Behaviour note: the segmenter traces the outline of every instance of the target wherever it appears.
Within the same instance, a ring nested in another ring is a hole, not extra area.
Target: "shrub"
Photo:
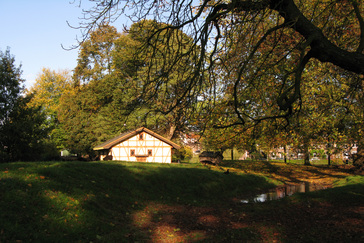
[[[172,157],[172,161],[185,160],[189,160],[193,157],[193,153],[191,148],[188,146],[184,146],[179,149],[180,150],[175,151],[175,152]]]

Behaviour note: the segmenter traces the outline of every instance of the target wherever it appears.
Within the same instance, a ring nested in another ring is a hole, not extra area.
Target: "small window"
[[[152,150],[150,148],[148,151],[148,156],[152,156]]]
[[[130,156],[135,156],[135,151],[136,150],[132,149],[130,151]]]
[[[139,140],[143,140],[143,134],[139,134]]]

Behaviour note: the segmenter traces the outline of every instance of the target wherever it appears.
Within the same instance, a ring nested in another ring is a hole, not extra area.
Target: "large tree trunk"
[[[309,141],[308,139],[304,139],[303,150],[304,148],[304,165],[311,165],[310,163],[309,146]]]
[[[284,145],[284,163],[287,163],[287,147],[288,146]]]
[[[311,51],[310,52],[313,58],[315,58],[323,62],[330,62],[346,70],[360,74],[364,74],[364,55],[360,51],[356,52],[350,52],[340,48],[334,44],[323,34],[322,30],[313,24],[311,20],[307,19],[298,8],[293,0],[273,0],[269,1],[261,1],[266,4],[270,4],[270,8],[278,11],[280,15],[284,18],[286,23],[291,23],[291,27],[304,36],[307,41],[310,42]]]
[[[360,141],[358,144],[357,153],[353,158],[353,164],[357,167],[361,169],[363,169],[364,167],[364,141]]]

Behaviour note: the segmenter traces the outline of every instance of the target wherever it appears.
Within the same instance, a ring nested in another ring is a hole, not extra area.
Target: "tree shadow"
[[[50,242],[55,240],[53,239],[62,239],[62,241],[72,241],[76,236],[78,232],[78,225],[70,226],[60,218],[57,222],[52,222],[53,218],[51,214],[55,214],[56,206],[52,205],[42,194],[42,192],[45,188],[43,184],[32,181],[27,181],[15,178],[0,179],[0,193],[1,197],[0,202],[1,211],[2,211],[0,219],[0,242],[26,242],[33,241]],[[57,217],[62,217],[62,213],[57,213]]]
[[[277,201],[273,201],[256,205],[246,205],[253,213],[251,214],[252,218],[247,217],[247,220],[254,221],[256,225],[263,224],[268,228],[272,228],[276,235],[280,237],[280,241],[287,242],[346,242],[349,240],[351,242],[361,241],[363,231],[362,227],[364,220],[362,217],[362,209],[364,197],[364,189],[362,184],[341,187],[328,189],[323,191],[300,194]]]
[[[321,167],[323,166],[311,166],[307,168],[307,172],[308,171],[319,177],[326,177],[328,176],[339,179],[344,178],[348,175],[342,174],[342,175],[330,173],[326,173],[322,170],[327,168]],[[327,167],[328,170],[329,168],[331,171],[335,171],[341,173],[350,173],[350,171],[346,170],[342,170],[340,169]]]
[[[270,240],[285,241],[304,239],[304,231],[310,231],[308,239],[344,239],[352,234],[353,239],[358,239],[363,219],[358,218],[359,213],[349,205],[362,206],[363,194],[362,187],[347,187],[330,191],[324,196],[317,194],[300,195],[283,201],[244,205],[239,203],[239,196],[249,193],[254,193],[264,188],[274,187],[264,177],[232,173],[228,175],[218,171],[174,165],[132,164],[109,162],[98,163],[78,162],[47,163],[42,166],[16,164],[8,166],[9,173],[0,175],[0,205],[3,212],[0,217],[0,241],[77,241],[85,242],[146,241],[159,241],[180,242],[203,241],[227,242],[266,241]],[[263,163],[265,171],[276,171],[275,164]],[[333,215],[340,215],[335,218],[327,220]],[[330,238],[330,231],[335,237]]]
[[[35,164],[9,166],[9,177],[0,179],[1,207],[8,213],[0,215],[0,241],[80,241],[84,242],[113,241],[148,241],[160,236],[157,232],[161,233],[162,237],[170,237],[166,234],[172,227],[175,234],[183,240],[205,238],[216,236],[219,231],[211,231],[208,225],[199,224],[203,216],[208,220],[209,216],[217,207],[222,208],[215,216],[218,221],[228,225],[228,209],[232,203],[231,199],[242,194],[265,188],[275,187],[262,177],[251,175],[226,174],[216,171],[211,171],[201,168],[187,168],[179,166],[161,165],[143,165],[108,162],[101,163],[75,162],[44,163],[42,167]],[[169,211],[158,211],[153,217],[152,222],[159,222],[146,228],[139,226],[143,218],[134,216],[146,209],[151,205],[161,205],[162,208],[171,209],[173,213],[169,216]],[[195,222],[192,228],[188,224],[191,220]],[[15,174],[21,168],[22,174]],[[222,227],[220,222],[216,227]]]

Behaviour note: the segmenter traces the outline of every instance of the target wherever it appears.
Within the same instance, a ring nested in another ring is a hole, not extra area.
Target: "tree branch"
[[[301,85],[302,73],[306,65],[312,57],[312,50],[308,51],[308,53],[304,55],[306,47],[310,45],[310,40],[304,44],[304,47],[301,54],[302,57],[295,71],[295,75],[294,84],[288,89],[279,96],[277,100],[278,105],[282,111],[288,111],[290,115],[292,112],[292,106],[295,101],[300,97],[300,89]],[[293,88],[294,90],[293,94],[289,97],[289,93]]]
[[[355,0],[351,0],[354,10],[355,13],[357,17],[359,23],[360,29],[360,42],[358,47],[357,50],[358,53],[362,53],[364,49],[364,22],[363,17],[362,17],[359,9],[358,2]]]
[[[364,55],[360,53],[356,52],[350,52],[342,49],[335,45],[327,39],[319,28],[317,27],[302,14],[295,4],[293,0],[272,0],[270,4],[270,8],[279,12],[280,15],[284,18],[286,22],[290,23],[290,26],[306,38],[306,40],[312,40],[310,45],[312,57],[316,58],[322,62],[330,62],[344,69],[360,74],[364,74]]]
[[[288,25],[285,23],[273,27],[266,31],[266,32],[259,40],[250,53],[248,58],[247,59],[240,68],[239,71],[238,76],[235,82],[234,87],[233,97],[234,99],[234,108],[235,112],[238,116],[242,123],[246,123],[245,122],[241,115],[239,111],[238,92],[238,86],[242,78],[243,72],[248,64],[250,59],[252,59],[256,52],[260,46],[267,38],[267,37],[275,31],[279,29],[283,28]]]

